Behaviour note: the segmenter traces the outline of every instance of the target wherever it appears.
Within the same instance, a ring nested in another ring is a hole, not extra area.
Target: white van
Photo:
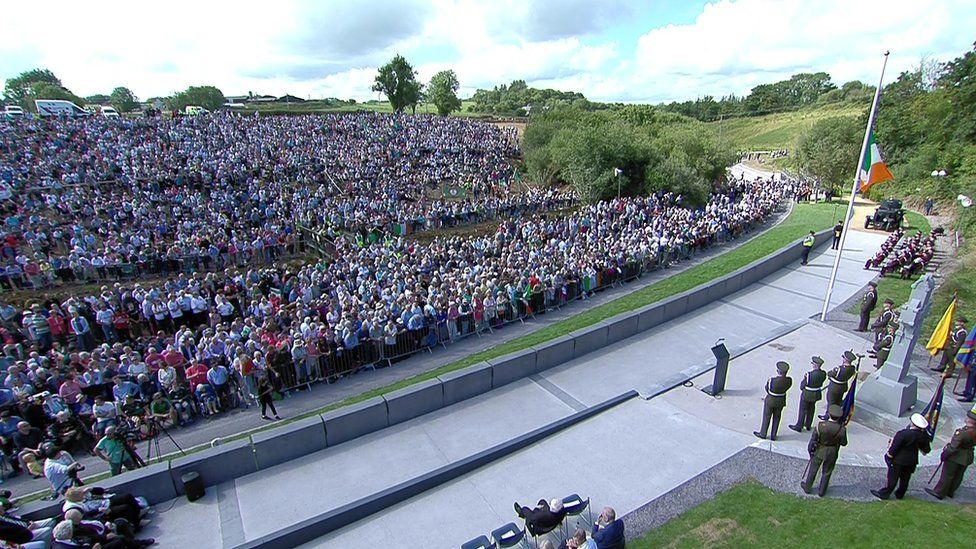
[[[39,117],[54,117],[58,116],[65,117],[86,117],[92,114],[70,101],[64,100],[47,100],[37,99],[35,103],[37,111]]]
[[[208,110],[201,106],[189,106],[189,105],[185,107],[184,113],[189,116],[193,116],[200,115],[209,114]]]
[[[9,105],[5,107],[4,112],[5,117],[9,119],[22,119],[24,116],[24,111],[22,107],[15,105]]]
[[[120,114],[114,107],[108,106],[102,106],[100,110],[102,116],[108,118],[120,118]]]

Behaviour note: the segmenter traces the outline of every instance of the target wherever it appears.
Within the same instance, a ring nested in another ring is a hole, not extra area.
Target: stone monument
[[[934,282],[930,274],[925,274],[913,284],[910,299],[899,311],[899,327],[896,332],[890,354],[882,367],[868,377],[856,393],[856,401],[882,412],[896,416],[902,416],[915,405],[917,398],[917,378],[908,374],[913,351],[921,331],[923,322],[929,312],[931,295],[934,288]]]

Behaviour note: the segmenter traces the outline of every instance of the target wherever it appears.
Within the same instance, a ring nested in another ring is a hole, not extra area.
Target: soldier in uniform
[[[821,400],[823,388],[827,378],[826,372],[822,370],[824,362],[820,356],[813,356],[811,360],[812,369],[804,375],[800,383],[801,390],[798,419],[795,425],[790,425],[789,428],[799,433],[804,429],[811,430],[815,412],[816,403]]]
[[[832,405],[828,407],[829,420],[820,422],[812,434],[808,447],[810,458],[805,479],[801,480],[801,487],[805,493],[811,494],[813,484],[821,467],[823,470],[818,492],[819,497],[823,497],[829,484],[831,475],[838,458],[840,446],[846,446],[848,442],[846,428],[840,421],[843,411],[842,406]]]
[[[869,324],[871,314],[876,307],[877,301],[877,283],[873,281],[868,283],[868,289],[863,296],[860,308],[860,318],[859,325],[856,331],[861,332],[866,332]]]
[[[896,322],[890,322],[887,327],[887,332],[879,337],[874,346],[876,362],[876,368],[880,368],[885,362],[890,354],[891,348],[893,344],[895,334],[898,326]]]
[[[839,220],[834,227],[832,235],[833,237],[831,250],[836,250],[838,249],[843,232],[844,224]]]
[[[967,319],[962,317],[956,319],[954,329],[951,334],[946,346],[943,350],[943,354],[937,367],[932,368],[933,371],[942,372],[948,371],[945,377],[951,377],[953,373],[955,364],[954,360],[964,342],[968,334],[966,329]]]
[[[842,405],[844,397],[848,389],[848,382],[856,373],[853,363],[857,356],[850,351],[845,351],[842,357],[842,364],[829,372],[827,377],[829,381],[826,397],[828,409],[830,405]],[[829,416],[825,413],[820,419],[827,419]]]
[[[768,379],[765,387],[766,395],[764,399],[762,425],[760,431],[754,431],[754,435],[765,440],[769,431],[769,440],[776,440],[781,414],[786,405],[786,395],[792,384],[792,379],[786,375],[789,370],[789,364],[781,360],[776,365],[778,375]]]
[[[941,500],[945,497],[953,498],[963,479],[967,467],[974,462],[974,446],[976,446],[976,412],[968,411],[966,421],[966,425],[962,428],[956,430],[951,440],[944,448],[941,455],[942,469],[940,479],[934,490],[926,487],[925,491],[937,499]]]
[[[887,326],[894,318],[893,303],[892,299],[885,299],[882,312],[872,325],[871,328],[874,332],[876,341],[884,333]]]

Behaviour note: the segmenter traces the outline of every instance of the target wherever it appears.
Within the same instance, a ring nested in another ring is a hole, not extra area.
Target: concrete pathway
[[[405,540],[425,540],[424,547],[452,547],[514,519],[512,501],[528,502],[575,492],[591,497],[596,507],[611,503],[620,514],[632,512],[748,448],[770,449],[786,456],[803,455],[808,437],[785,429],[797,413],[793,390],[777,443],[759,441],[750,433],[758,427],[763,383],[778,359],[790,360],[797,383],[813,354],[820,354],[833,366],[842,352],[865,342],[822,324],[802,324],[819,312],[834,252],[828,249],[815,253],[808,267],[791,266],[740,292],[661,327],[550,370],[536,377],[346,444],[226,483],[214,497],[164,511],[157,536],[177,547],[190,540],[191,533],[164,526],[206,514],[219,520],[223,545],[252,538],[332,508],[507,439],[572,412],[574,400],[589,406],[635,387],[645,395],[659,394],[663,386],[680,385],[655,399],[631,401],[472,473],[314,542],[309,547],[360,547],[397,546]],[[832,303],[835,307],[859,291],[874,274],[860,268],[885,237],[869,233],[851,233]],[[734,358],[726,394],[714,399],[697,389],[711,380],[698,374],[711,364],[711,345],[722,336],[730,348],[754,349]],[[841,463],[875,466],[890,433],[879,433],[855,424]],[[801,327],[777,338],[791,327]]]

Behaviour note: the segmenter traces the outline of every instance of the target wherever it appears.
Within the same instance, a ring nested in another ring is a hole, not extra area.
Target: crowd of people
[[[254,117],[228,114],[217,116],[109,121],[102,118],[0,122],[0,212],[4,219],[0,247],[3,263],[0,285],[10,288],[37,288],[54,281],[107,279],[271,263],[301,246],[302,231],[356,231],[364,227],[424,229],[565,206],[573,195],[557,191],[524,191],[510,163],[519,153],[515,130],[456,118],[361,115]],[[441,193],[445,185],[464,191],[457,199],[448,199]]]
[[[0,284],[10,289],[43,287],[44,276],[64,282],[56,293],[38,294],[22,303],[0,302],[0,463],[12,473],[46,478],[56,495],[80,483],[75,455],[91,454],[105,460],[113,474],[142,465],[134,443],[239,406],[259,408],[264,420],[280,419],[274,402],[320,381],[332,381],[369,366],[389,365],[415,352],[539,313],[654,268],[664,268],[718,242],[737,237],[766,221],[789,191],[784,184],[740,179],[716,185],[703,206],[671,193],[599,202],[569,210],[573,194],[554,189],[517,189],[509,160],[519,152],[512,135],[488,124],[454,119],[369,115],[256,118],[236,116],[127,121],[27,121],[0,126],[0,206],[5,217]],[[301,229],[331,231],[333,252],[317,260],[283,261],[302,251]],[[409,239],[411,231],[494,220],[496,227],[475,235]],[[463,199],[428,198],[447,181],[466,188]],[[101,287],[76,283],[99,279]]]
[[[906,238],[903,229],[898,229],[888,237],[875,255],[866,262],[865,269],[874,268],[880,268],[881,276],[895,275],[903,279],[907,279],[924,272],[934,255],[936,235],[934,231],[926,236],[919,231]]]

